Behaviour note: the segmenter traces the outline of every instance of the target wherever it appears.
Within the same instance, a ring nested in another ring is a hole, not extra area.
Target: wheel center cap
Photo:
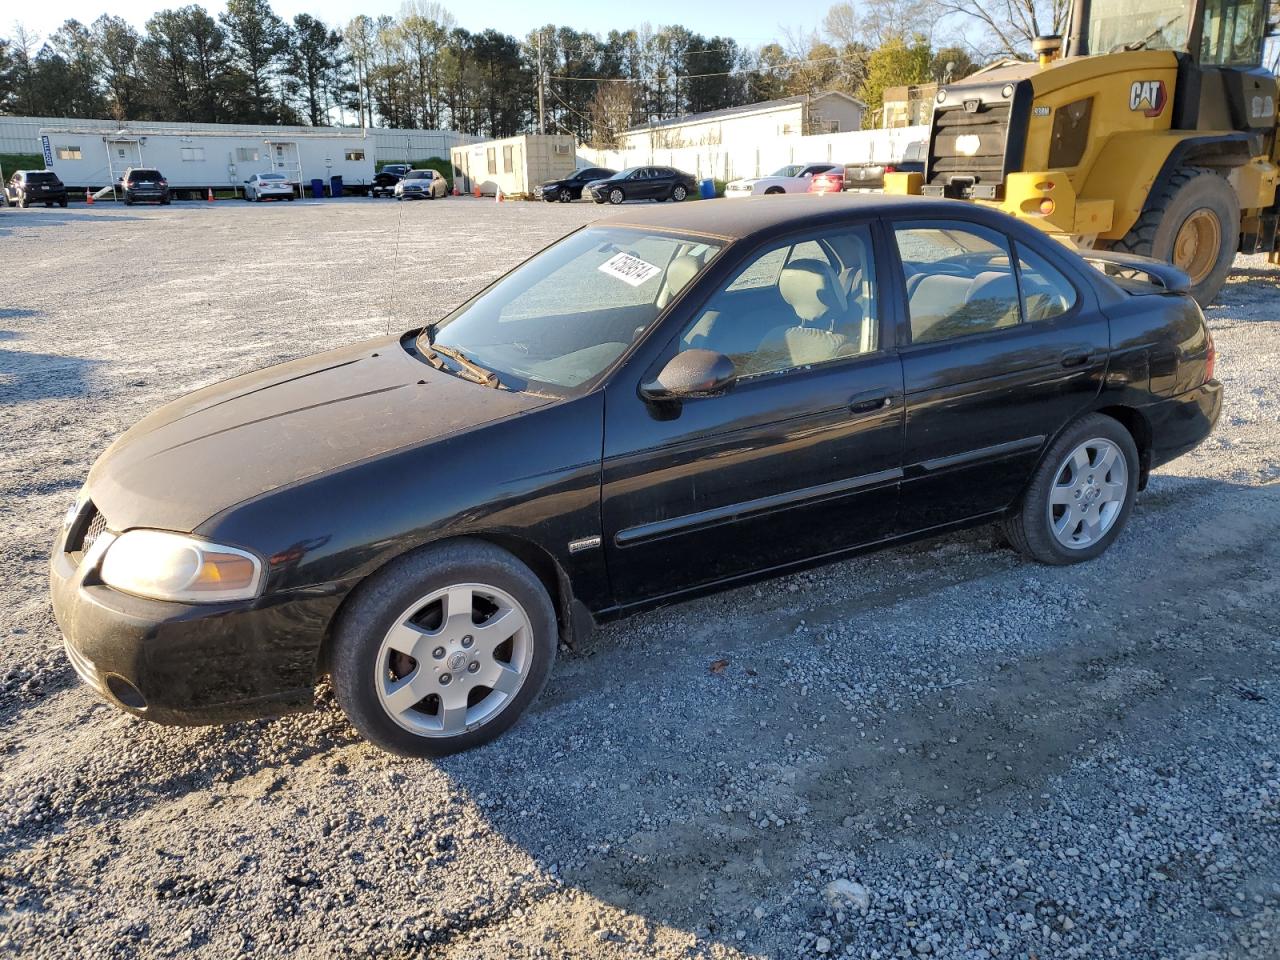
[[[1084,497],[1085,501],[1090,503],[1098,499],[1101,494],[1100,488],[1090,486],[1085,492]]]
[[[461,651],[457,651],[449,655],[446,662],[449,670],[455,672],[459,671],[466,665],[468,658],[467,654]]]

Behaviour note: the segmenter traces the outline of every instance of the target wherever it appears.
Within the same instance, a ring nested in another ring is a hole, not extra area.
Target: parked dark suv
[[[65,186],[53,171],[45,170],[41,171],[17,170],[11,177],[5,187],[7,201],[25,209],[32,203],[43,202],[46,207],[52,207],[55,202],[64,209],[69,204]]]
[[[120,179],[120,186],[125,204],[130,206],[136,202],[156,202],[167,206],[170,202],[170,195],[167,180],[159,171],[153,168],[128,168]]]

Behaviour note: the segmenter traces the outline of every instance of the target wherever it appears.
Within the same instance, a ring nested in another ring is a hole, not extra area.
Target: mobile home
[[[461,176],[461,189],[471,192],[478,186],[483,194],[492,195],[500,188],[506,195],[530,195],[535,186],[545,181],[570,176],[576,168],[576,141],[571,135],[525,135],[452,147],[450,158],[456,174]]]
[[[55,171],[63,182],[73,189],[94,189],[114,185],[127,168],[143,166],[160,170],[176,193],[232,188],[239,189],[253,173],[271,172],[284,173],[293,183],[304,184],[316,178],[328,183],[332,177],[341,176],[345,185],[359,189],[371,183],[374,173],[374,148],[368,134],[362,131],[285,132],[272,127],[177,131],[132,124],[107,127],[87,124],[40,128],[39,136],[46,166]]]

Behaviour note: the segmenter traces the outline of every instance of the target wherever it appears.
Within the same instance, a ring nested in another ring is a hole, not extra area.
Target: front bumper
[[[192,605],[151,600],[121,593],[102,584],[95,574],[99,558],[92,550],[84,556],[65,552],[61,535],[51,557],[51,591],[54,614],[65,641],[69,660],[82,680],[119,709],[155,722],[179,725],[197,725],[263,717],[310,708],[320,668],[319,657],[327,627],[349,588],[338,584],[233,603]]]
[[[1215,427],[1221,412],[1223,401],[1223,386],[1218,380],[1210,380],[1201,386],[1174,397],[1157,401],[1140,408],[1145,415],[1151,430],[1150,468],[1157,467],[1191,451],[1206,439]]]

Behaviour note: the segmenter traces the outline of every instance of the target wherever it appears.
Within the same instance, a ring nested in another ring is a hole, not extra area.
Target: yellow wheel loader
[[[886,191],[965,199],[998,207],[1080,247],[1120,250],[1172,262],[1191,277],[1193,295],[1207,305],[1221,288],[1236,251],[1277,253],[1277,79],[1263,64],[1264,39],[1268,33],[1267,0],[1189,0],[1186,6],[1170,6],[1167,0],[1075,0],[1065,50],[1060,37],[1041,37],[1033,45],[1040,62],[1007,61],[937,90],[925,172],[887,176]]]

